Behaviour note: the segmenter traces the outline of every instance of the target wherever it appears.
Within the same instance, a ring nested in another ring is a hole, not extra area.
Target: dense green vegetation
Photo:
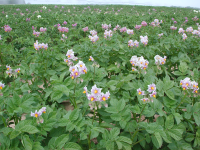
[[[88,6],[46,5],[1,5],[0,40],[0,127],[0,149],[16,150],[20,149],[31,150],[49,149],[82,150],[105,150],[128,149],[147,150],[158,149],[169,150],[186,150],[199,149],[200,143],[200,106],[198,90],[200,58],[200,28],[198,18],[200,14],[192,9],[164,7],[131,6],[111,5],[107,6],[95,5]],[[66,110],[62,104],[68,100],[74,108],[70,111]]]

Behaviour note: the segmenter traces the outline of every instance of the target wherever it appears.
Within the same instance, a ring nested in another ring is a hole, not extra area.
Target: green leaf
[[[116,107],[118,111],[122,111],[124,109],[125,105],[125,101],[122,99],[119,101],[118,102],[116,105]]]
[[[120,136],[118,139],[118,141],[122,141],[129,144],[132,144],[132,140],[129,138],[124,136]]]
[[[20,134],[20,131],[14,130],[13,130],[10,135],[10,139],[14,139],[15,138]]]
[[[32,143],[28,135],[24,135],[22,141],[22,143],[25,149],[28,150],[32,150]]]
[[[30,134],[34,134],[40,131],[34,126],[30,125],[26,125],[22,127],[20,131],[22,132],[26,132]]]
[[[165,91],[166,94],[170,99],[175,100],[174,98],[174,94],[172,90],[173,89],[168,89],[170,90]]]
[[[28,83],[24,83],[26,84],[23,84],[20,88],[22,92],[26,92],[30,90],[30,89],[28,85]]]
[[[182,138],[182,134],[179,130],[173,129],[169,129],[167,132],[169,135],[177,141],[181,140]]]
[[[63,134],[57,138],[54,145],[57,145],[55,146],[59,148],[57,149],[62,149],[62,148],[69,139],[69,134]]]
[[[154,135],[157,142],[156,143],[158,143],[159,149],[162,146],[163,141],[162,138],[159,132],[155,132]],[[154,143],[154,142],[153,143]],[[154,144],[155,145],[155,144]],[[157,148],[158,148],[158,147]]]
[[[56,100],[56,101],[60,99],[63,95],[63,92],[61,91],[53,91],[51,94],[51,99]]]
[[[70,120],[73,121],[77,120],[79,116],[79,109],[74,109],[71,113],[69,117]]]
[[[121,117],[119,113],[114,113],[116,114],[111,114],[111,116],[110,116],[112,120],[116,121],[120,121],[122,117]]]
[[[110,131],[110,134],[113,139],[119,135],[120,131],[120,129],[116,127],[114,128]]]
[[[180,63],[179,67],[178,67],[181,72],[183,73],[187,71],[188,67],[186,62],[180,62]]]
[[[165,124],[165,128],[167,129],[171,129],[174,125],[174,119],[172,114],[168,116],[167,116]]]
[[[175,113],[173,114],[178,125],[180,123],[183,118],[179,113]]]
[[[199,127],[200,123],[200,116],[199,112],[197,113],[193,113],[194,118],[195,122]]]
[[[82,150],[82,149],[77,143],[71,142],[67,142],[69,143],[65,144],[64,148],[63,146],[64,150]]]
[[[43,150],[45,149],[41,146],[40,142],[34,142],[33,145],[33,149],[31,150]]]

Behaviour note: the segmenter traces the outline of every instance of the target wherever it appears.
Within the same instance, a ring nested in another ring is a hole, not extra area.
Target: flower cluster
[[[87,68],[83,62],[81,61],[80,61],[74,66],[70,66],[69,71],[71,72],[70,75],[72,79],[79,77],[80,77],[81,74],[86,74],[87,72]]]
[[[61,32],[68,32],[69,30],[69,28],[65,27],[58,26],[58,30]]]
[[[111,35],[113,35],[111,30],[107,31],[106,29],[104,33],[104,38],[111,37],[113,36]]]
[[[11,69],[11,67],[7,65],[6,66],[7,69],[6,74],[10,76],[15,75],[18,73],[20,73],[20,68],[14,69],[16,70]]]
[[[88,27],[86,27],[84,28],[81,29],[85,32],[88,31]]]
[[[127,28],[126,27],[122,27],[120,30],[120,32],[126,32],[127,30]]]
[[[72,60],[76,61],[78,58],[74,56],[74,52],[71,48],[70,50],[68,50],[66,55],[67,57],[68,58],[63,60],[69,65],[69,66],[73,64],[71,60]]]
[[[5,87],[5,83],[4,85],[1,81],[0,84],[0,90],[1,90]]]
[[[45,48],[43,49],[47,50],[48,46],[47,42],[46,44],[42,43],[40,45],[36,39],[36,43],[34,43],[34,48],[37,50]]]
[[[67,22],[65,21],[62,23],[65,25],[67,25]]]
[[[141,43],[142,43],[146,46],[148,42],[148,39],[147,34],[146,36],[142,37],[144,36],[140,36],[140,39]]]
[[[31,116],[37,118],[37,123],[40,124],[38,123],[43,123],[44,122],[43,118],[39,117],[44,113],[46,113],[46,107],[42,107],[39,111],[35,110],[34,114],[31,110]]]
[[[26,18],[26,22],[30,22],[30,18]]]
[[[88,36],[90,40],[94,43],[100,38],[97,36],[97,32],[95,30],[91,30],[90,33],[91,34],[92,34],[92,36],[90,35]]]
[[[182,28],[179,28],[179,29],[178,33],[181,34],[179,33],[184,33],[186,31]]]
[[[184,32],[182,36],[182,37],[184,41],[187,37],[187,36]]]
[[[72,23],[72,27],[76,27],[77,25],[77,23],[73,24]]]
[[[145,96],[145,97],[141,99],[143,102],[149,102],[149,101],[153,102],[153,99],[151,99],[152,97],[156,98],[156,94],[157,94],[156,90],[156,86],[153,82],[152,84],[148,85],[148,87],[147,91],[149,92],[148,95]],[[140,95],[145,95],[145,91],[142,91],[140,87],[138,90],[137,88],[137,93]]]
[[[149,62],[142,57],[144,56],[139,57],[135,56],[132,56],[130,60],[130,62],[132,65],[133,66],[132,69],[133,71],[137,70],[133,67],[138,66],[139,68],[140,69],[144,69],[145,70],[148,66]]]
[[[198,21],[200,19],[196,16],[193,18],[191,19],[194,21]]]
[[[86,95],[88,99],[89,100],[93,102],[95,101],[99,101],[100,102],[108,100],[109,97],[110,99],[110,95],[109,91],[105,93],[105,94],[101,92],[102,89],[101,88],[97,88],[97,87],[95,84],[92,88],[90,93],[88,93],[87,87],[84,87],[84,92],[82,93],[86,93]]]
[[[162,19],[159,23],[159,21],[160,20],[156,19],[154,21],[149,24],[154,27],[161,25],[159,24],[162,23]]]
[[[188,27],[186,30],[186,32],[192,33],[193,32],[193,28],[192,27]]]
[[[9,27],[11,26],[5,25],[4,28],[5,32],[9,32],[13,29]]]
[[[108,24],[102,24],[102,28],[106,30],[109,28],[111,28],[111,24],[107,25]]]
[[[163,33],[157,35],[160,37],[164,36],[163,35]]]
[[[170,26],[171,31],[172,30],[176,30],[178,28],[174,26]]]
[[[132,35],[134,34],[134,31],[129,29],[127,29],[127,34]]]
[[[33,35],[35,35],[35,37],[39,37],[40,33],[41,32],[35,32],[37,31],[33,30]]]
[[[143,21],[142,21],[141,25],[143,26],[147,26],[147,22]]]
[[[138,47],[139,45],[139,43],[136,39],[133,43],[133,40],[129,40],[128,43],[128,47],[134,47],[132,46]]]
[[[180,85],[182,86],[183,90],[192,89],[193,90],[192,93],[198,93],[199,87],[198,88],[198,83],[194,81],[191,81],[190,78],[186,77],[185,79],[180,81]]]
[[[40,27],[40,32],[44,32],[42,33],[46,32],[47,29],[42,27]]]
[[[89,61],[94,61],[94,58],[91,56],[90,55]]]
[[[91,34],[93,35],[91,36],[97,35],[97,32],[95,30],[91,30],[90,33]]]
[[[113,30],[115,31],[121,27],[119,26],[118,24]]]
[[[163,59],[161,56],[157,55],[154,57],[156,65],[161,65],[165,64],[166,60],[167,57],[165,55]]]
[[[141,25],[136,25],[135,28],[137,30],[138,30],[143,26]]]

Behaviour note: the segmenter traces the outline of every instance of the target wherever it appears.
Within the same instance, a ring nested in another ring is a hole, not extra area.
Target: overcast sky
[[[192,7],[196,7],[200,8],[200,0],[25,0],[26,3],[37,4],[117,4],[134,5],[143,5],[160,6],[180,6],[185,7],[189,6]]]

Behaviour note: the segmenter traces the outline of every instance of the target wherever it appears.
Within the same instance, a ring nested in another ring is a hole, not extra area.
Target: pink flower
[[[77,23],[71,25],[74,27],[78,26],[77,25]]]
[[[81,29],[85,32],[88,31],[88,27],[86,27],[84,28]]]
[[[155,91],[153,91],[151,95],[150,93],[150,97],[152,97],[156,98],[156,96],[157,92]]]
[[[141,25],[136,25],[135,28],[137,30],[138,30],[143,26]]]
[[[36,113],[32,113],[31,111],[31,116],[36,117],[36,118],[40,116],[41,116],[42,112],[38,111],[38,113],[36,109],[35,112]]]
[[[151,93],[152,92],[156,90],[156,86],[153,82],[152,84],[148,85],[148,90],[147,91]]]
[[[91,90],[91,93],[96,96],[100,95],[101,93],[101,88],[97,88],[96,85],[94,85]]]
[[[141,25],[143,26],[147,26],[147,23],[144,21],[142,21]]]
[[[65,21],[62,23],[65,25],[67,25],[67,22]]]
[[[143,91],[139,88],[138,90],[137,88],[137,93],[140,95],[145,95],[144,92],[145,91]]]
[[[94,58],[91,56],[90,55],[89,61],[94,61]]]

